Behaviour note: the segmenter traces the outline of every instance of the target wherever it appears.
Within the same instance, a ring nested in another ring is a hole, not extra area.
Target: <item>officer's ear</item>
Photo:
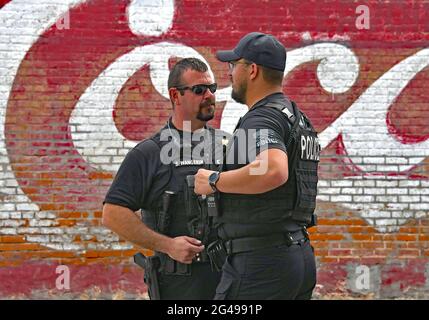
[[[169,94],[170,100],[172,103],[174,109],[174,106],[180,104],[179,101],[179,97],[180,93],[178,89],[177,91],[177,88],[170,88],[169,90]]]
[[[252,80],[256,79],[261,72],[260,67],[254,63],[253,63],[249,65],[250,75],[250,79]]]

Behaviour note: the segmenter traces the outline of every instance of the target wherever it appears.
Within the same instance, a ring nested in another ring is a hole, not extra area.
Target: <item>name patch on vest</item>
[[[204,164],[204,160],[202,159],[193,159],[191,160],[175,161],[174,164],[176,167],[185,166],[203,165]]]
[[[319,141],[317,137],[301,135],[301,159],[304,160],[319,161],[320,157],[321,147]]]

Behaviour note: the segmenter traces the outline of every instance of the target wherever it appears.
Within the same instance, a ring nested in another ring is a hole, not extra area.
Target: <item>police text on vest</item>
[[[319,143],[319,139],[317,137],[301,135],[301,158],[302,160],[306,160],[319,161],[321,148]]]

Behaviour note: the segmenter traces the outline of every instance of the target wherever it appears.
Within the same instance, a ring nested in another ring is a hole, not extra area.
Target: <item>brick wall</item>
[[[139,141],[156,131],[167,119],[170,111],[166,83],[169,65],[176,57],[197,56],[208,62],[219,86],[216,116],[211,125],[230,131],[246,108],[231,100],[226,66],[215,59],[216,50],[230,48],[247,32],[262,31],[276,35],[288,49],[287,69],[285,73],[284,90],[309,115],[319,132],[323,150],[320,172],[318,204],[319,226],[310,229],[317,256],[319,275],[315,297],[378,298],[428,297],[429,281],[429,102],[428,80],[429,48],[429,1],[261,1],[131,1],[85,0],[43,1],[15,0],[0,3],[0,297],[140,298],[146,293],[141,271],[131,263],[135,248],[101,226],[101,203],[114,174],[127,151]],[[57,289],[57,265],[67,265],[70,271],[70,289]]]

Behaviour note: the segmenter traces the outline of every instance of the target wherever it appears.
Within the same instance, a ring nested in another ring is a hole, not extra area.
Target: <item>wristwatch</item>
[[[218,181],[220,177],[220,172],[216,171],[210,175],[208,179],[209,181],[209,185],[210,185],[214,192],[218,192],[218,188],[217,190],[216,184]]]

